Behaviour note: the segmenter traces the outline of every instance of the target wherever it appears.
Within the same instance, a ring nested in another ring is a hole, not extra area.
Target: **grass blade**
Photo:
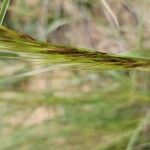
[[[3,0],[3,1],[0,11],[0,25],[2,25],[5,15],[9,5],[10,1],[11,0]]]
[[[146,116],[144,118],[139,124],[137,128],[134,132],[131,138],[127,147],[127,150],[133,150],[135,145],[136,145],[136,143],[138,139],[141,135],[140,135],[142,130],[143,130],[146,124],[148,124],[150,117],[150,112],[147,112]]]

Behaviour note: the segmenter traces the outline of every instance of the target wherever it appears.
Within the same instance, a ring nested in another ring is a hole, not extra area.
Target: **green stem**
[[[10,1],[11,0],[4,0],[1,7],[0,12],[0,25],[2,25],[4,18],[8,8]]]

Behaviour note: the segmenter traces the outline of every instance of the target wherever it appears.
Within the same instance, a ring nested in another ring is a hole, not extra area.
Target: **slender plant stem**
[[[0,25],[2,25],[5,15],[9,5],[10,1],[11,0],[3,0],[3,1],[0,11]]]
[[[107,0],[101,0],[101,2],[102,2],[104,6],[112,17],[118,29],[119,29],[119,24],[118,20],[116,16],[112,10],[109,5],[106,1]]]
[[[134,132],[130,140],[126,150],[133,150],[133,148],[138,140],[138,139],[140,136],[141,132],[149,120],[150,118],[150,111],[148,111],[146,115],[142,121],[140,122],[137,128]]]

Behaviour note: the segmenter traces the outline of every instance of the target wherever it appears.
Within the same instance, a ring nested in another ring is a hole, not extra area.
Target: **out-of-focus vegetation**
[[[150,97],[149,90],[150,86],[148,70],[92,71],[87,71],[77,68],[73,70],[69,67],[65,68],[46,65],[50,68],[45,69],[42,60],[39,61],[39,55],[24,53],[12,53],[5,51],[1,46],[0,57],[0,93],[0,149],[15,149],[23,150],[30,149],[70,150],[81,150],[85,149],[90,150],[146,150],[150,149],[150,119],[149,115],[150,103]],[[66,44],[93,49],[102,52],[136,56],[144,58],[148,58],[150,46],[149,9],[150,4],[149,0],[127,0],[112,0],[106,1],[118,19],[119,31],[113,18],[100,0],[36,0],[11,0],[10,6],[5,18],[4,23],[7,27],[30,35],[37,39],[57,44]],[[15,77],[16,74],[22,74],[18,77]]]

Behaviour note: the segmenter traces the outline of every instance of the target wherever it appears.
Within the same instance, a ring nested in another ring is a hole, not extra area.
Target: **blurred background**
[[[132,150],[150,150],[150,121],[144,119],[150,108],[150,95],[149,91],[150,87],[149,75],[149,71],[135,70],[116,71],[112,70],[104,71],[84,71],[79,69],[73,70],[69,67],[65,68],[56,68],[53,70],[29,76],[22,75],[21,79],[12,78],[0,83],[0,149],[39,150],[45,149],[50,150]],[[106,0],[119,23],[119,29],[117,26],[114,18],[101,0],[12,0],[4,22],[4,25],[11,29],[25,33],[39,40],[51,43],[88,48],[102,52],[147,58],[150,56],[150,0]],[[0,82],[3,76],[10,76],[19,72],[24,72],[28,69],[36,68],[37,64],[33,61],[27,64],[22,60],[13,60],[5,61],[0,59]]]

